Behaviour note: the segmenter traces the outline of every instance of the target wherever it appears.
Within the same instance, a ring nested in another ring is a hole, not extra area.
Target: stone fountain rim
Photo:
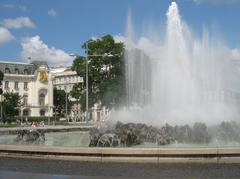
[[[55,160],[55,159],[64,160],[76,160],[90,162],[120,162],[127,163],[125,162],[138,163],[192,163],[240,163],[240,147],[205,147],[199,148],[194,147],[188,148],[147,148],[104,148],[96,147],[92,148],[86,147],[65,147],[43,146],[5,145],[0,145],[0,156],[16,157],[33,158],[39,158]]]

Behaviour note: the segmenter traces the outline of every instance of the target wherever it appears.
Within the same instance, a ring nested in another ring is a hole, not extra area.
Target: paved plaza
[[[95,179],[96,178],[108,178],[106,179],[115,178],[160,178],[229,178],[240,178],[240,164],[136,164],[104,163],[100,163],[72,161],[57,160],[37,159],[16,158],[4,157],[0,157],[0,178],[59,178],[82,178],[86,179],[91,178]]]

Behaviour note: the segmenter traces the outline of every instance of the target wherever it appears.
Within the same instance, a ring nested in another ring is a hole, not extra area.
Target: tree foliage
[[[4,99],[2,103],[3,107],[3,111],[4,117],[8,119],[15,116],[19,114],[19,109],[21,106],[21,97],[18,93],[10,92],[7,92],[3,93],[3,95]]]
[[[4,73],[0,70],[0,94],[1,96],[3,92],[2,87],[2,81],[4,77]]]
[[[123,54],[124,47],[123,43],[115,42],[111,35],[107,35],[99,39],[93,40],[89,40],[83,44],[82,48],[85,49],[88,56],[88,76],[89,98],[89,107],[92,107],[95,103],[100,102],[105,106],[110,107],[116,107],[123,103],[125,94],[125,67],[124,63]],[[83,77],[84,83],[75,85],[72,91],[72,96],[79,100],[83,110],[85,106],[86,100],[86,57],[76,57],[73,63],[72,69],[76,71],[79,76]],[[85,48],[88,47],[88,49]]]
[[[0,70],[0,81],[2,81],[4,77],[4,73]]]
[[[54,95],[53,99],[55,108],[54,107],[54,112],[59,116],[61,117],[65,115],[66,113],[66,92],[63,90],[59,90],[56,88],[54,88]],[[67,102],[68,112],[69,114],[72,104],[72,103],[69,99],[69,97],[67,97]]]

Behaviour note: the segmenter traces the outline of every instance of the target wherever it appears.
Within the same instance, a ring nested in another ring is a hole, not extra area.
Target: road
[[[58,160],[40,159],[20,158],[4,157],[0,157],[0,179],[19,178],[36,178],[34,179],[43,178],[59,178],[63,179],[67,178],[94,179],[109,179],[113,178],[118,179],[125,179],[134,178],[138,179],[147,178],[189,178],[193,179],[198,178],[240,178],[240,164],[151,164],[109,163],[98,163],[86,162],[74,161]]]

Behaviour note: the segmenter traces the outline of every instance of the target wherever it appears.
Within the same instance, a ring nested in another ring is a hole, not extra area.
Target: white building
[[[90,110],[90,119],[91,119],[95,122],[102,121],[106,120],[110,113],[109,109],[104,106],[101,105],[101,103],[97,103],[99,104],[95,104]]]
[[[66,92],[67,96],[74,104],[71,109],[69,117],[74,121],[78,121],[82,122],[85,121],[86,113],[82,112],[80,104],[77,100],[70,96],[73,86],[78,83],[83,83],[83,78],[78,76],[76,72],[72,71],[70,67],[49,68],[46,62],[36,61],[29,63],[24,63],[4,61],[0,61],[0,70],[4,73],[3,86],[3,92],[17,92],[22,98],[22,106],[20,110],[20,115],[27,116],[37,116],[35,117],[44,116],[53,116],[53,88],[55,87],[58,89],[64,90]],[[101,104],[96,104],[91,108],[89,110],[89,118],[93,121],[100,121],[106,118],[109,112],[107,108],[101,106]]]
[[[49,68],[46,62],[37,61],[30,63],[23,63],[4,61],[0,61],[0,70],[4,73],[3,86],[3,92],[15,92],[19,93],[22,97],[22,106],[20,111],[22,116],[53,116],[53,91],[52,76],[49,70]]]
[[[83,78],[78,76],[76,72],[71,70],[71,68],[69,67],[61,67],[59,68],[53,68],[50,70],[54,78],[53,79],[53,85],[58,89],[63,90],[68,93],[70,93],[71,92],[74,85],[74,84],[79,83],[83,83]]]
[[[83,78],[78,76],[76,72],[72,71],[70,67],[60,67],[58,68],[53,68],[52,67],[51,72],[53,76],[53,86],[60,90],[64,90],[67,93],[68,97],[74,104],[71,109],[69,118],[70,117],[73,121],[80,122],[81,122],[85,121],[86,113],[81,112],[81,107],[79,103],[72,97],[71,97],[69,93],[71,92],[74,85],[74,84],[79,83],[83,83]],[[96,104],[91,108],[89,110],[89,119],[95,122],[98,121],[104,120],[108,115],[109,114],[109,110],[108,109],[104,107],[99,103],[100,104]]]
[[[74,121],[84,121],[84,113],[82,113],[80,104],[77,102],[75,98],[71,97],[70,92],[71,92],[74,85],[75,84],[79,83],[83,83],[83,78],[77,75],[78,74],[74,71],[72,71],[70,67],[60,67],[56,68],[53,68],[50,70],[53,76],[53,86],[57,88],[59,90],[63,90],[65,91],[67,96],[66,96],[70,101],[74,102],[70,112],[70,116],[68,116],[68,120],[70,118]]]

